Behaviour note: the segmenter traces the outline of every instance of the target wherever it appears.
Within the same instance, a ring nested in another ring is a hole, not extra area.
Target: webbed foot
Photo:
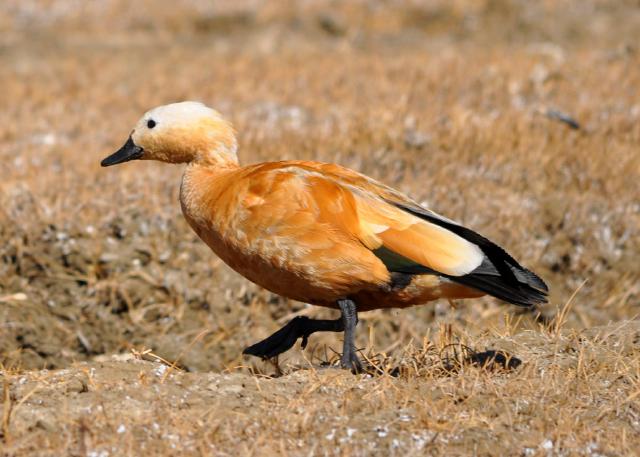
[[[342,319],[330,320],[321,320],[311,319],[305,316],[297,316],[280,329],[265,339],[245,349],[242,354],[252,355],[266,359],[274,357],[290,349],[295,343],[298,338],[302,338],[302,348],[304,349],[307,345],[309,336],[313,333],[319,331],[332,331],[337,332],[343,330],[343,324]]]

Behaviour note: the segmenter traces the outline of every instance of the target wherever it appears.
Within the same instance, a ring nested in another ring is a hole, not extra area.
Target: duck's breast
[[[225,263],[250,280],[276,293],[296,300],[328,306],[337,300],[361,291],[384,288],[389,280],[388,272],[380,260],[351,234],[349,226],[352,209],[348,194],[330,186],[325,189],[327,201],[318,201],[318,188],[310,190],[308,180],[285,167],[278,168],[267,165],[247,167],[223,174],[191,169],[185,175],[181,190],[181,202],[184,215],[193,229]]]

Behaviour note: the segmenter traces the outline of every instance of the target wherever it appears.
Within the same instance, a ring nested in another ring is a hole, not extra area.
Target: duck
[[[539,276],[522,266],[501,247],[474,231],[423,206],[402,193],[363,174],[336,164],[311,161],[291,160],[240,165],[237,154],[238,145],[234,128],[219,112],[199,102],[187,101],[152,108],[139,119],[122,147],[101,161],[101,166],[107,167],[135,160],[154,160],[172,164],[186,164],[179,189],[181,210],[188,224],[222,261],[250,281],[282,297],[340,311],[340,317],[334,320],[297,316],[269,337],[243,350],[245,354],[270,359],[290,349],[300,338],[304,349],[311,334],[323,331],[344,332],[340,367],[359,372],[363,366],[356,351],[355,340],[358,313],[383,308],[403,308],[440,299],[469,299],[488,295],[517,306],[532,307],[547,302],[548,287]]]

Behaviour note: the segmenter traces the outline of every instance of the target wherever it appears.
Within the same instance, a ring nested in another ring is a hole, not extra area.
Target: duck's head
[[[155,160],[171,163],[186,163],[197,162],[214,165],[226,165],[237,164],[236,148],[237,144],[233,127],[216,111],[198,102],[187,101],[160,106],[149,111],[138,121],[125,144],[117,151],[101,161],[101,166],[110,166],[136,159]]]

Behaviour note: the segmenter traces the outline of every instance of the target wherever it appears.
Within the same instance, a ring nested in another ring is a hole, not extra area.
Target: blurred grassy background
[[[0,10],[0,359],[5,366],[28,368],[61,367],[99,355],[145,347],[191,370],[216,370],[257,362],[241,358],[241,349],[271,333],[297,312],[317,316],[329,314],[267,293],[229,270],[200,242],[183,221],[177,199],[181,168],[152,163],[135,163],[109,170],[99,169],[99,160],[122,145],[138,116],[153,106],[185,99],[202,100],[230,118],[238,130],[242,163],[297,158],[341,163],[375,177],[493,239],[550,283],[551,301],[539,319],[491,299],[469,300],[453,311],[443,302],[405,310],[364,313],[358,344],[385,352],[437,333],[441,322],[451,323],[461,339],[482,335],[515,319],[519,329],[536,328],[554,315],[585,280],[575,299],[566,324],[577,329],[638,316],[640,309],[640,153],[640,10],[637,1],[353,1],[264,2],[252,1],[3,1]],[[338,335],[312,336],[310,352],[324,344],[340,348]],[[570,115],[581,127],[576,130],[549,115],[557,111]],[[298,348],[285,358],[299,361]],[[207,334],[189,347],[203,329]]]

